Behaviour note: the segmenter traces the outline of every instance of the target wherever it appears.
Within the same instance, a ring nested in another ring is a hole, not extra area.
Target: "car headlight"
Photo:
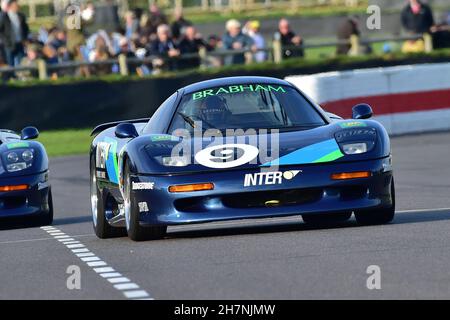
[[[31,151],[33,150],[26,150],[22,152],[22,159],[27,162],[29,162],[33,160],[34,156],[33,152]]]
[[[15,152],[9,152],[7,155],[7,161],[11,163],[14,163],[18,161],[19,159],[19,157],[17,153]]]
[[[164,166],[179,167],[183,167],[188,165],[189,163],[187,157],[180,156],[177,156],[173,157],[162,157],[162,163]]]
[[[23,150],[17,150],[6,152],[4,156],[5,160],[6,170],[9,172],[15,172],[23,170],[28,168],[32,166],[34,157],[34,149],[25,149]]]
[[[360,143],[352,143],[342,144],[341,147],[345,154],[350,155],[356,154],[360,154],[364,153],[368,151],[368,147],[367,143],[363,142],[358,142]]]

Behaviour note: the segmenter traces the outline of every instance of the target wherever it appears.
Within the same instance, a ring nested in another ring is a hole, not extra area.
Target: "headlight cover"
[[[16,149],[14,150],[8,151],[3,154],[5,167],[8,172],[15,172],[23,170],[28,168],[33,165],[34,153],[34,149]]]
[[[167,157],[161,157],[161,161],[164,166],[173,167],[184,167],[188,165],[189,163],[189,159],[188,161],[187,157],[181,156],[172,156],[174,157],[169,156]]]
[[[366,153],[368,151],[368,147],[367,143],[363,142],[360,142],[356,143],[351,143],[341,144],[342,150],[343,150],[345,154],[349,155]]]
[[[350,129],[339,131],[335,134],[336,141],[337,141],[343,153],[347,155],[356,155],[365,153],[370,151],[374,148],[377,136],[376,128],[369,128],[355,129]]]

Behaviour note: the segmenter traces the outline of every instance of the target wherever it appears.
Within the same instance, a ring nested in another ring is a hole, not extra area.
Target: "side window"
[[[177,98],[178,93],[176,92],[173,94],[163,102],[155,112],[143,130],[143,134],[152,133],[162,133],[165,128],[167,123],[171,120],[172,114],[171,109]]]

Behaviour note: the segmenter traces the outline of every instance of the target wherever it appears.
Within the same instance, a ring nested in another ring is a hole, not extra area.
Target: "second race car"
[[[38,137],[39,133],[37,129],[33,127],[25,127],[20,134],[13,131],[4,129],[0,130],[0,220],[1,225],[4,218],[13,218],[22,222],[43,225],[48,225],[52,223],[53,219],[53,207],[51,189],[49,182],[48,171],[48,159],[46,151],[43,145],[39,142],[30,140]]]

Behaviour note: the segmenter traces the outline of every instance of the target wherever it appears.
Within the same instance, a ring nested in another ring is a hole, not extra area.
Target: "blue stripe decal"
[[[340,150],[340,149],[335,139],[331,139],[325,141],[308,146],[297,150],[290,153],[270,162],[261,165],[262,167],[266,167],[280,165],[294,165],[314,163],[317,160],[333,152]]]

